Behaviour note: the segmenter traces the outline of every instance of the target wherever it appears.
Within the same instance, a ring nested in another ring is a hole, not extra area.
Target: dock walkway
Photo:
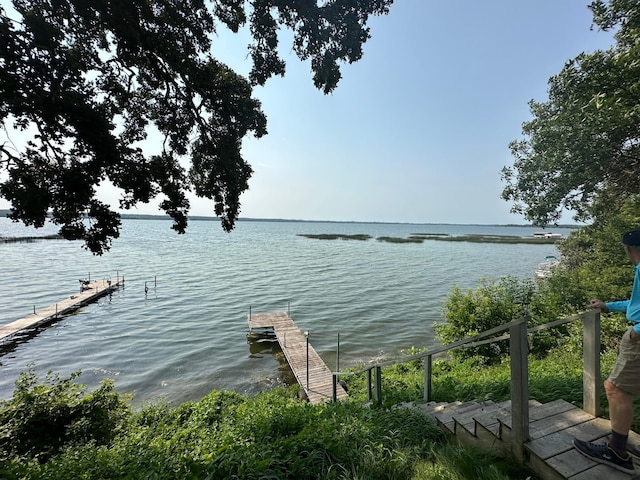
[[[308,344],[306,336],[285,312],[277,312],[275,313],[268,313],[250,314],[248,318],[250,334],[256,330],[273,331],[293,373],[300,385],[304,390],[310,403],[314,404],[333,399],[333,374],[312,346]],[[339,383],[337,389],[337,399],[347,399],[347,393]]]
[[[124,280],[120,278],[116,280],[99,280],[87,283],[81,292],[77,294],[71,295],[67,298],[46,308],[36,311],[32,314],[9,323],[0,327],[0,345],[12,342],[15,335],[26,330],[31,329],[48,324],[82,307],[114,291]]]

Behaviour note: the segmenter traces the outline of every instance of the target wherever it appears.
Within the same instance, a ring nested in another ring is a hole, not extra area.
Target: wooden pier
[[[308,338],[285,312],[249,314],[248,319],[250,333],[273,333],[277,339],[288,363],[295,377],[307,396],[310,403],[314,404],[333,399],[333,374],[314,349],[308,342]],[[336,399],[343,399],[348,396],[341,384],[336,384]]]
[[[12,342],[16,334],[50,323],[112,292],[125,282],[121,277],[115,280],[99,280],[91,282],[83,282],[82,291],[76,294],[71,295],[67,298],[46,308],[36,311],[34,306],[34,313],[0,327],[0,346]]]

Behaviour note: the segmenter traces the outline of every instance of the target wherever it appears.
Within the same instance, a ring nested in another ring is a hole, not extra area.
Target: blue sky
[[[510,141],[521,137],[521,124],[530,118],[528,100],[546,100],[548,78],[559,72],[565,62],[581,52],[607,48],[614,43],[610,34],[590,29],[592,18],[586,0],[490,0],[483,2],[468,0],[397,0],[388,15],[370,18],[371,38],[364,46],[364,56],[358,63],[342,66],[343,78],[333,94],[326,96],[314,88],[308,62],[300,62],[290,50],[290,35],[282,33],[282,54],[288,64],[285,78],[273,78],[254,91],[268,119],[268,135],[260,139],[246,138],[242,152],[255,171],[248,191],[242,195],[242,217],[346,221],[369,221],[427,223],[524,223],[522,217],[508,213],[511,205],[499,198],[503,187],[499,170],[513,162],[508,147]],[[220,31],[215,46],[216,56],[243,75],[251,68],[245,54],[249,39],[246,31],[236,35]],[[192,198],[191,215],[213,215],[213,205],[208,201]],[[136,213],[158,213],[156,202],[138,207]],[[102,195],[115,201],[116,193],[103,188]]]
[[[363,58],[357,63],[342,67],[343,79],[332,95],[326,96],[313,88],[309,66],[288,54],[287,77],[271,79],[266,86],[255,91],[268,118],[269,135],[259,140],[249,139],[244,143],[244,154],[255,170],[248,192],[242,196],[242,216],[317,220],[413,222],[420,223],[524,223],[523,218],[509,213],[511,205],[499,198],[503,187],[499,170],[513,161],[507,144],[521,135],[521,123],[530,118],[528,100],[546,100],[548,78],[559,72],[565,62],[583,51],[607,48],[614,43],[610,34],[590,29],[592,17],[585,0],[541,0],[529,1],[493,0],[482,2],[467,0],[396,0],[389,15],[371,18],[371,38],[365,45]],[[194,202],[194,213],[206,213],[208,208]],[[244,72],[248,68],[228,60],[230,64]]]

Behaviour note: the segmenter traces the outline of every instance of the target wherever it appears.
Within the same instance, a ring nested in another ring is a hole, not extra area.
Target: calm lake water
[[[464,289],[475,288],[481,278],[497,278],[506,275],[532,279],[536,265],[547,255],[558,254],[554,245],[489,244],[427,240],[420,244],[394,244],[375,240],[379,236],[406,237],[414,233],[481,234],[531,236],[534,227],[296,222],[241,221],[230,235],[224,232],[216,221],[191,221],[186,235],[178,235],[170,229],[170,220],[124,220],[121,234],[108,253],[99,258],[84,250],[81,243],[58,240],[0,244],[0,323],[8,323],[57,302],[79,291],[79,279],[125,276],[125,288],[28,337],[0,355],[0,398],[10,398],[17,376],[31,365],[41,377],[49,370],[64,376],[81,369],[80,382],[94,388],[106,377],[114,378],[117,390],[134,394],[133,405],[163,399],[172,403],[198,399],[214,389],[253,393],[281,382],[278,365],[269,345],[247,344],[247,316],[251,307],[253,312],[289,311],[301,329],[310,331],[310,342],[331,368],[335,368],[337,337],[340,333],[340,368],[396,354],[407,348],[435,345],[433,322],[442,322],[442,305],[454,284]],[[56,233],[51,225],[36,232],[0,217],[0,236]],[[297,235],[311,233],[369,234],[372,240],[315,240]],[[567,236],[568,229],[552,229]]]

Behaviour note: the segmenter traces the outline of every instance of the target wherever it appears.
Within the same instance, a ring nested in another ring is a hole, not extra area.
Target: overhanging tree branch
[[[119,205],[127,209],[139,202],[148,202],[160,192],[166,196],[160,205],[174,220],[173,228],[184,233],[189,206],[186,191],[211,199],[224,229],[231,231],[240,212],[240,195],[247,189],[252,170],[241,154],[242,139],[249,134],[259,138],[267,133],[266,120],[259,101],[252,97],[252,86],[284,73],[284,62],[278,56],[277,30],[282,26],[293,29],[295,50],[300,58],[310,58],[316,86],[326,92],[333,91],[340,77],[338,62],[354,62],[362,56],[362,46],[370,36],[366,24],[369,15],[386,14],[393,0],[333,0],[320,7],[316,3],[293,0],[196,0],[170,1],[116,0],[111,2],[78,0],[14,0],[11,16],[0,6],[0,118],[6,131],[16,127],[26,134],[33,128],[38,132],[20,152],[9,156],[3,147],[1,166],[8,178],[0,183],[0,195],[12,203],[11,218],[39,227],[50,212],[65,238],[83,239],[87,248],[100,255],[119,234],[120,216],[95,198],[95,188],[106,179],[124,191]],[[248,21],[254,41],[251,51],[254,64],[248,81],[211,57],[210,47],[218,22],[236,31]],[[160,153],[146,153],[140,146],[152,126],[162,134]],[[180,163],[191,162],[187,172]]]

